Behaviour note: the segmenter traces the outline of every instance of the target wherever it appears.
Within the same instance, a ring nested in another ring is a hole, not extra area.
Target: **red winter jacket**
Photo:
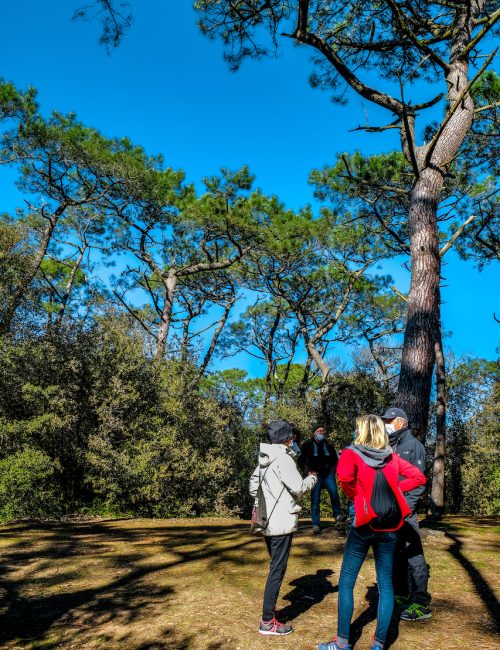
[[[337,469],[337,475],[339,483],[342,489],[349,498],[354,500],[355,516],[355,526],[359,527],[367,524],[377,516],[370,504],[373,486],[376,474],[376,470],[365,463],[361,457],[351,449],[347,448],[341,453]],[[412,513],[402,493],[407,492],[427,482],[423,473],[412,464],[402,459],[397,454],[393,454],[382,469],[383,473],[394,493],[402,513],[402,518],[397,527],[389,529],[393,531],[398,529],[404,524],[404,518]],[[399,475],[405,478],[399,482]]]

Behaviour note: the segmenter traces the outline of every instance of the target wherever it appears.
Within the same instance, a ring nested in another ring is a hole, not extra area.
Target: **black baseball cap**
[[[276,444],[282,443],[288,441],[293,435],[293,430],[290,424],[283,420],[276,420],[270,422],[268,428],[268,436],[271,443]]]
[[[406,414],[404,410],[400,409],[400,408],[399,408],[392,407],[388,408],[384,415],[381,416],[382,419],[387,420],[392,420],[399,417],[408,420],[407,414]]]

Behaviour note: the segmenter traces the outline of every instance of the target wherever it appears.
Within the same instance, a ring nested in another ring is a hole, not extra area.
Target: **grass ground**
[[[256,633],[267,566],[263,541],[250,535],[248,523],[226,519],[200,519],[196,520],[119,520],[40,526],[23,524],[0,526],[0,648],[96,648],[138,650],[256,650],[272,648],[301,650],[315,647],[318,640],[328,640],[336,628],[337,585],[346,531],[331,526],[319,537],[312,537],[309,526],[297,532],[278,607],[294,624],[296,633],[284,638],[260,638]],[[418,623],[393,623],[389,646],[395,650],[465,648],[500,648],[499,637],[495,635],[499,619],[498,598],[500,521],[489,519],[447,518],[425,534],[425,552],[431,568],[430,589],[433,595],[433,619]],[[353,632],[356,650],[367,648],[374,626],[376,599],[372,558],[364,564],[356,587]]]

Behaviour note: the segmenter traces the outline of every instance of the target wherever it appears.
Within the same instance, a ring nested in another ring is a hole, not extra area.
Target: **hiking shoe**
[[[432,615],[430,609],[420,604],[416,603],[413,603],[401,612],[400,617],[401,620],[410,621],[415,621],[427,619],[431,618]]]
[[[287,635],[293,632],[293,628],[291,625],[282,623],[275,618],[274,618],[267,622],[260,620],[258,633],[261,635],[274,635],[278,636]]]
[[[347,520],[347,516],[345,514],[341,514],[336,517],[335,518],[336,523],[341,523],[346,521]]]
[[[318,650],[351,650],[350,646],[348,645],[341,648],[337,645],[336,641],[336,637],[329,642],[325,643],[319,643],[318,646]]]
[[[313,526],[312,530],[313,534],[313,535],[317,535],[321,534],[321,530],[320,526]]]
[[[396,595],[394,598],[395,603],[395,607],[401,610],[403,610],[407,608],[411,603],[411,597],[409,596],[400,596]]]

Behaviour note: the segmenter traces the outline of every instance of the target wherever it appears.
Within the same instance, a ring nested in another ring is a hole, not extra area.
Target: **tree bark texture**
[[[172,316],[175,293],[178,282],[178,275],[174,272],[170,272],[165,281],[165,295],[161,319],[158,329],[156,341],[156,350],[155,355],[157,360],[163,359],[165,355],[168,335]]]
[[[437,223],[437,208],[443,183],[443,177],[439,170],[425,169],[412,190],[409,222],[410,226],[411,282],[408,303],[407,323],[405,330],[398,393],[398,403],[406,412],[414,434],[424,442],[427,426],[428,412],[435,355],[435,333],[438,326],[440,313],[440,279],[441,263]]]
[[[446,395],[446,378],[445,359],[442,346],[441,331],[438,327],[435,346],[436,359],[436,442],[432,473],[432,481],[430,511],[432,515],[441,515],[444,511],[445,466],[446,458],[446,408],[447,404]]]

